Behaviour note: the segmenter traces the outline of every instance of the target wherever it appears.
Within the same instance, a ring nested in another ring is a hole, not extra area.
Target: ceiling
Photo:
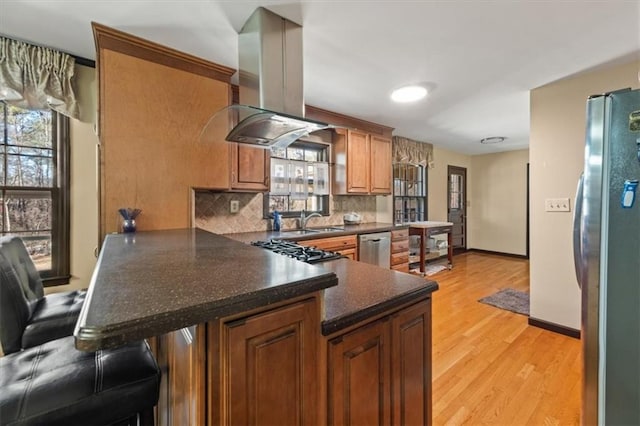
[[[593,68],[640,58],[640,1],[618,0],[526,1],[511,0],[477,1],[460,0],[332,1],[156,0],[103,1],[93,0],[0,0],[0,33],[6,36],[58,49],[86,58],[96,59],[90,22],[94,21],[236,69],[238,64],[237,33],[256,7],[263,6],[303,26],[305,103],[396,128],[393,134],[427,142],[458,152],[471,155],[527,148],[529,140],[529,90]],[[393,89],[409,83],[427,84],[432,90],[427,98],[414,104],[395,104],[388,98]],[[507,136],[502,144],[482,145],[480,139],[491,136]]]

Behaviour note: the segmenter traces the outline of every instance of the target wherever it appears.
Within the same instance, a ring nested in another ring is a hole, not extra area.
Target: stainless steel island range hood
[[[238,36],[240,104],[227,107],[213,116],[202,131],[201,140],[206,141],[214,140],[222,125],[226,129],[230,122],[233,127],[226,137],[226,141],[248,144],[263,148],[284,147],[314,131],[337,127],[329,124],[304,119],[302,27],[261,7],[252,14],[243,27]]]

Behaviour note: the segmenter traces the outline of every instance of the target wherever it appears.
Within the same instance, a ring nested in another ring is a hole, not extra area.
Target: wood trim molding
[[[308,105],[305,105],[305,117],[309,119],[352,128],[364,131],[368,133],[380,135],[391,139],[394,128],[367,121],[330,111]]]
[[[120,31],[95,22],[91,23],[95,41],[98,61],[99,62],[101,49],[111,50],[173,68],[219,80],[230,84],[230,79],[236,70],[222,65],[217,64],[157,43]]]
[[[522,259],[529,259],[529,257],[525,255],[524,255],[509,253],[494,251],[479,249],[475,248],[471,248],[466,250],[466,251],[471,252],[475,252],[483,254],[487,254],[496,255],[515,258]]]
[[[580,339],[581,331],[572,328],[538,319],[529,317],[528,322],[529,325],[544,329],[550,331],[571,337],[578,339]]]

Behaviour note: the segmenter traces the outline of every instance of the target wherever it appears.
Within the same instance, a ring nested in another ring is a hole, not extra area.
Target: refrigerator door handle
[[[583,195],[584,173],[582,173],[578,182],[576,193],[576,197],[573,221],[573,251],[575,271],[579,288],[582,288],[583,275],[582,272],[584,269],[582,253],[582,228],[581,223],[582,213]]]

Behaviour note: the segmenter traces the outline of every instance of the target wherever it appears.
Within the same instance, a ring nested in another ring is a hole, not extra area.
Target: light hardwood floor
[[[433,296],[433,425],[575,425],[580,423],[581,373],[581,345],[579,340],[527,325],[527,317],[477,302],[481,298],[507,287],[529,291],[529,261],[501,256],[469,252],[455,256],[453,271],[446,270],[431,276],[441,287]]]

